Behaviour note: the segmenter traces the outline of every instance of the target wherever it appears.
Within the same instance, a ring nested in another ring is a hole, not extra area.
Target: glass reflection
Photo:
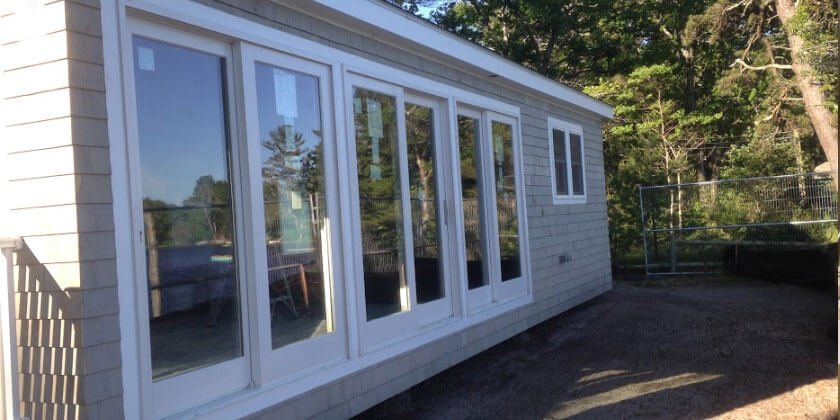
[[[323,267],[322,229],[325,216],[325,207],[319,81],[316,77],[256,62],[255,69],[261,152],[269,290],[272,348],[276,348],[298,341],[331,332],[332,326],[327,319],[326,285]]]
[[[582,151],[581,136],[577,134],[570,134],[570,151],[571,157],[572,179],[573,193],[576,195],[584,195],[583,180]]]
[[[407,310],[405,259],[403,248],[402,209],[401,204],[400,177],[395,97],[363,89],[354,88],[354,115],[361,223],[362,248],[367,321]]]
[[[516,193],[516,182],[513,158],[513,131],[511,125],[492,121],[492,131],[494,150],[494,160],[496,187],[496,204],[499,238],[501,280],[505,281],[521,277],[520,262],[518,219]]]
[[[566,151],[565,132],[561,130],[553,129],[553,145],[555,169],[556,191],[556,195],[569,195],[566,162]]]
[[[434,164],[434,121],[432,108],[406,103],[406,130],[413,237],[415,282],[417,289],[417,299],[420,304],[439,299],[444,296],[443,277],[441,273],[440,260],[439,229],[436,212],[436,179]]]
[[[228,360],[242,355],[233,219],[229,173],[229,146],[225,90],[225,59],[220,57],[135,36],[133,45],[141,178],[146,244],[152,375],[157,380]]]
[[[470,290],[489,284],[483,269],[482,240],[482,227],[484,223],[484,216],[481,210],[481,197],[480,192],[482,187],[479,174],[478,161],[479,137],[479,120],[459,115],[458,120],[459,151],[463,208],[464,216],[464,230],[466,251],[468,286]]]

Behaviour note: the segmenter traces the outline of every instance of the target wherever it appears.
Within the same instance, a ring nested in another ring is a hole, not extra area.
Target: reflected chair
[[[309,286],[306,274],[305,267],[314,261],[308,260],[301,261],[300,255],[284,255],[277,250],[269,250],[269,259],[268,276],[270,292],[270,308],[272,317],[278,302],[284,304],[289,310],[295,318],[300,316],[294,294],[292,288],[297,285],[300,285],[304,309],[310,310]]]

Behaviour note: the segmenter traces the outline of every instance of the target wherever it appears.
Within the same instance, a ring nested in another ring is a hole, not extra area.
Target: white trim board
[[[187,25],[186,29],[210,31],[205,34],[211,37],[212,31],[222,35],[215,38],[224,39],[229,38],[246,42],[311,61],[335,67],[342,65],[345,72],[361,75],[441,98],[455,95],[458,102],[473,105],[491,111],[516,117],[520,117],[520,108],[511,104],[447,84],[439,82],[383,64],[313,41],[200,4],[191,2],[172,2],[157,0],[123,0],[128,9],[125,13],[140,12],[140,19],[153,22],[175,21]]]
[[[132,221],[127,215],[131,213],[130,189],[126,135],[123,81],[123,30],[125,26],[125,10],[121,3],[113,2],[103,2],[101,10],[103,65],[106,87],[106,101],[107,121],[113,202],[115,261],[117,279],[134,279],[134,267]],[[119,317],[121,335],[120,344],[123,413],[126,420],[135,420],[150,417],[149,409],[144,402],[141,390],[142,367],[139,361],[141,344],[137,335],[126,333],[135,330],[138,325],[134,282],[118,281]]]
[[[426,58],[432,57],[472,74],[475,69],[484,69],[486,80],[491,83],[503,82],[539,96],[548,96],[563,102],[592,112],[605,119],[613,118],[613,108],[592,97],[530,70],[491,51],[451,33],[419,18],[394,10],[392,6],[378,0],[355,1],[353,5],[352,14],[348,12],[346,0],[314,0],[308,3],[295,0],[272,0],[274,1],[354,32],[369,35],[374,31],[377,39],[388,42],[397,47],[415,54],[426,52]],[[413,40],[424,40],[420,44]]]

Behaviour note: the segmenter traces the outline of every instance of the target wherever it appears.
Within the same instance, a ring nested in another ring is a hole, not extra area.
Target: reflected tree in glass
[[[561,130],[553,129],[553,146],[556,188],[556,195],[569,195],[567,174],[566,157],[566,149],[565,132]]]
[[[458,116],[458,133],[462,196],[462,201],[464,216],[464,230],[467,264],[468,288],[472,289],[487,285],[489,282],[484,272],[482,251],[483,237],[484,215],[481,206],[482,197],[480,192],[482,187],[480,174],[479,159],[480,124],[478,119],[465,116]]]
[[[327,280],[324,268],[323,230],[326,204],[323,171],[323,151],[319,82],[317,77],[256,62],[255,70],[261,149],[267,259],[272,345],[275,348],[333,331],[331,320],[327,315],[330,306]]]
[[[243,354],[239,316],[239,294],[236,270],[235,236],[231,195],[225,64],[224,58],[205,53],[135,36],[133,40],[134,67],[143,211],[145,229],[152,375],[155,381],[232,359]]]
[[[365,290],[366,316],[370,320],[407,310],[406,280],[402,220],[401,193],[395,97],[354,87],[353,102],[361,223],[361,234]]]
[[[519,244],[519,229],[516,194],[516,181],[514,169],[513,140],[513,130],[511,125],[492,121],[492,132],[494,151],[494,161],[496,188],[496,206],[499,236],[500,261],[501,281],[507,281],[521,276]]]
[[[571,158],[572,180],[573,191],[574,195],[584,195],[583,169],[582,154],[582,140],[580,135],[570,133],[569,137],[570,139],[570,152]]]
[[[424,303],[442,298],[444,294],[443,277],[441,273],[440,260],[439,228],[437,219],[436,208],[434,128],[433,108],[407,103],[405,104],[407,149],[414,255],[414,268],[418,303]]]

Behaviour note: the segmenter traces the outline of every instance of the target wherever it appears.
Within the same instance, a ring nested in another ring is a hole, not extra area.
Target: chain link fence
[[[798,250],[824,248],[828,243],[837,242],[837,192],[831,173],[810,173],[804,174],[722,180],[706,182],[639,187],[641,217],[646,275],[684,274],[720,272],[727,266],[738,265],[740,256],[756,250]]]

